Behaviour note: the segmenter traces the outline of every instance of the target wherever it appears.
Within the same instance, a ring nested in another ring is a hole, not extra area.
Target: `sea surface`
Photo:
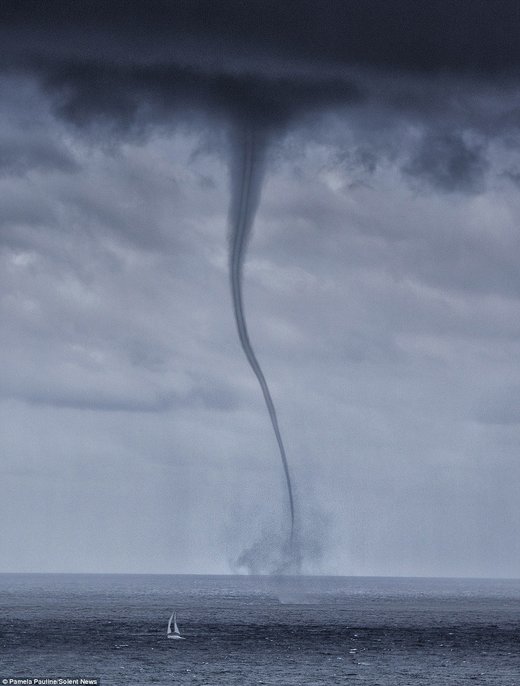
[[[0,679],[12,677],[99,677],[103,686],[134,684],[181,684],[212,685],[257,684],[296,685],[369,684],[373,686],[433,686],[473,684],[520,685],[520,580],[489,580],[381,578],[136,575],[0,575],[0,580]],[[174,608],[184,641],[166,639],[167,621]]]

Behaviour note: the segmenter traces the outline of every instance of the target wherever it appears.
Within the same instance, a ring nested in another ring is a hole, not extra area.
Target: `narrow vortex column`
[[[278,422],[276,411],[269,388],[250,341],[244,312],[242,287],[243,265],[247,245],[260,199],[264,168],[265,143],[253,129],[243,129],[235,144],[234,161],[231,172],[230,247],[230,276],[233,307],[239,337],[243,351],[260,385],[278,446],[284,472],[290,511],[289,558],[293,561],[295,552],[295,512],[293,490],[288,462]]]

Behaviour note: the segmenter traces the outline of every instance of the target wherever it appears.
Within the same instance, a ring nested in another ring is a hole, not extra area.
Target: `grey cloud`
[[[22,175],[33,169],[45,169],[46,173],[57,171],[64,173],[74,173],[78,168],[76,161],[67,149],[62,145],[57,145],[41,139],[40,135],[34,135],[14,138],[10,134],[8,138],[0,139],[0,174],[9,175]]]
[[[18,78],[9,78],[3,73],[0,77],[0,96],[2,103],[0,110],[0,177],[23,176],[35,171],[49,175],[54,174],[70,175],[79,170],[79,166],[72,149],[49,114],[49,103],[44,100],[32,81]]]
[[[5,180],[0,179],[0,187],[3,192],[4,199],[0,216],[0,226],[4,227],[3,237],[6,243],[16,242],[16,227],[20,225],[39,227],[52,225],[56,219],[56,213],[55,209],[41,190],[36,191],[28,185],[15,183],[10,179]]]
[[[121,398],[104,398],[103,390],[98,390],[91,394],[82,391],[78,393],[63,391],[56,395],[52,392],[33,392],[27,395],[13,396],[30,403],[37,405],[46,405],[51,407],[108,412],[165,412],[173,407],[176,399],[170,395],[153,397],[147,400],[140,397],[133,399],[127,397]]]
[[[269,227],[276,227],[277,262],[284,265],[299,264],[311,270],[332,260],[339,244],[347,247],[344,264],[352,270],[383,267],[397,282],[405,270],[419,283],[433,288],[452,289],[454,293],[515,298],[519,291],[520,283],[516,257],[520,248],[520,238],[514,227],[517,213],[517,196],[501,176],[504,154],[502,145],[486,145],[486,175],[480,156],[469,156],[471,163],[463,175],[463,187],[456,193],[457,179],[452,179],[452,189],[439,189],[437,184],[445,182],[450,169],[439,165],[435,156],[421,171],[422,176],[411,182],[408,175],[409,191],[402,195],[401,181],[395,176],[395,169],[405,163],[401,157],[382,160],[373,171],[367,172],[332,155],[326,155],[324,164],[322,142],[319,138],[315,143],[308,144],[305,159],[306,171],[301,171],[283,196],[273,193],[263,206],[262,232],[275,232]],[[402,141],[403,152],[407,155],[414,144]],[[441,161],[446,164],[446,152],[441,147]],[[353,179],[365,182],[353,187]],[[296,157],[294,164],[303,164]],[[306,190],[299,194],[299,185]],[[398,198],[392,194],[399,189]]]
[[[520,171],[516,168],[510,168],[502,171],[502,176],[512,182],[516,186],[520,187]]]
[[[100,235],[107,238],[104,253],[108,263],[109,249],[121,241],[154,252],[185,252],[191,227],[189,212],[192,191],[191,181],[197,181],[197,159],[189,160],[193,148],[187,143],[184,160],[177,149],[173,160],[168,157],[168,146],[160,145],[143,160],[140,151],[141,142],[135,141],[125,148],[101,146],[102,151],[85,140],[72,139],[64,126],[45,114],[46,102],[42,95],[31,91],[25,102],[19,94],[19,104],[4,100],[2,109],[10,108],[9,117],[16,121],[27,106],[34,107],[35,113],[32,129],[37,129],[41,148],[54,150],[58,141],[69,157],[74,160],[73,174],[63,169],[56,173],[55,161],[31,158],[27,168],[24,156],[16,150],[17,161],[15,167],[4,168],[5,174],[0,174],[0,189],[4,198],[0,214],[1,244],[13,250],[39,251],[62,261],[62,266],[71,261],[86,274],[89,261],[81,259],[81,251],[71,255],[68,248],[73,236],[87,249]],[[212,212],[220,189],[214,184],[207,187],[201,206],[207,205],[208,214]],[[23,121],[11,128],[16,142],[24,139]],[[115,249],[111,255],[112,268],[121,268],[121,260]]]
[[[467,142],[461,134],[450,132],[434,132],[424,136],[417,150],[413,151],[413,156],[403,168],[404,172],[415,180],[419,178],[428,182],[435,188],[445,192],[478,192],[483,190],[484,186],[485,174],[489,167],[489,163],[486,158],[483,145],[475,142]]]
[[[185,402],[195,407],[200,406],[206,409],[221,411],[226,411],[235,410],[240,407],[241,394],[236,389],[221,380],[213,385],[208,384],[202,385],[189,393]]]
[[[475,419],[482,424],[487,425],[516,425],[520,424],[520,385],[515,385],[505,384],[501,389],[490,392],[480,399],[475,409]]]
[[[239,405],[237,394],[227,385],[206,386],[192,389],[186,393],[171,391],[166,391],[151,393],[145,385],[142,389],[136,387],[132,398],[128,391],[118,396],[116,393],[107,393],[104,387],[100,387],[91,391],[84,388],[79,389],[58,387],[37,390],[33,388],[24,393],[16,392],[8,396],[36,405],[43,405],[56,408],[65,408],[98,412],[163,413],[173,410],[177,411],[192,408],[200,408],[216,411],[228,411],[236,409]]]

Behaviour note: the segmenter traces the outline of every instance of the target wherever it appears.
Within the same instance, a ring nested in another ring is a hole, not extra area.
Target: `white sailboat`
[[[181,636],[176,620],[176,614],[174,611],[169,619],[167,633],[167,638],[172,639],[184,640],[184,637]],[[173,632],[172,629],[172,619],[173,621]]]

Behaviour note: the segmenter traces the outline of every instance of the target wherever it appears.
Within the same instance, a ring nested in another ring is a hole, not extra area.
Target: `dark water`
[[[6,575],[0,575],[0,677],[19,676],[57,677],[68,676],[101,677],[103,684],[226,684],[343,684],[398,685],[491,684],[504,686],[520,684],[520,581],[347,578],[301,578],[99,575]],[[173,608],[177,610],[178,623],[186,641],[167,640],[166,623]]]

